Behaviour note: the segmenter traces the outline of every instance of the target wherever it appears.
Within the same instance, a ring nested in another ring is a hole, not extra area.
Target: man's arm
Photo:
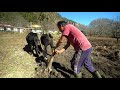
[[[70,45],[70,43],[67,39],[67,43],[63,48],[66,50]]]
[[[67,43],[61,50],[57,50],[56,48],[62,44],[60,43],[63,43],[66,38],[66,36],[62,36],[58,42],[56,46],[55,50],[56,54],[60,54],[66,50],[70,45],[70,43],[67,39]],[[60,42],[60,40],[61,40],[61,41]],[[63,41],[62,42],[62,40],[63,40]]]
[[[55,50],[57,48],[65,41],[66,37],[62,35],[58,42],[57,43],[55,47]]]

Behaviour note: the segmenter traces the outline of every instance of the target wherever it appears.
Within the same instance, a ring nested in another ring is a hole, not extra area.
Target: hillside
[[[88,26],[86,26],[82,24],[76,22],[72,20],[70,20],[66,18],[61,16],[59,13],[55,12],[0,12],[0,25],[1,23],[6,24],[8,24],[19,27],[24,26],[24,27],[28,26],[27,27],[31,25],[32,24],[36,24],[40,25],[43,30],[47,30],[50,31],[48,30],[56,31],[58,28],[56,26],[57,21],[61,20],[65,20],[79,28],[80,30],[85,32],[87,35],[98,36],[115,37],[116,37],[116,35],[120,37],[120,18],[119,16],[115,18],[115,20],[104,18],[99,18],[92,21],[90,23]]]
[[[38,24],[44,27],[45,28],[53,29],[53,27],[55,27],[56,20],[57,21],[60,19],[62,19],[61,15],[60,17],[56,12],[0,12],[0,23],[9,24],[16,26],[29,26],[29,25],[32,21],[32,24]]]
[[[77,22],[75,22],[66,18],[62,17],[56,12],[0,12],[0,25],[1,23],[5,24],[9,24],[11,25],[20,27],[23,26],[25,27],[30,25],[31,23],[33,24],[37,24],[43,27],[41,28],[47,30],[51,30],[55,31],[57,29],[56,25],[57,21],[62,20],[66,20],[72,22],[73,24]]]

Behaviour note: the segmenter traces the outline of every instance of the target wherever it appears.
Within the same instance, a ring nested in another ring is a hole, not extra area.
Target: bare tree
[[[120,38],[120,16],[118,16],[113,19],[113,23],[112,26],[113,24],[113,28],[114,32],[113,30],[114,39],[115,37],[117,39],[117,43],[119,38]]]

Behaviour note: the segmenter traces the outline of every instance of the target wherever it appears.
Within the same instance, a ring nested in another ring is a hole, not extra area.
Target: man
[[[101,76],[95,68],[94,68],[90,59],[90,55],[92,50],[92,46],[88,40],[82,32],[77,28],[74,25],[70,24],[66,23],[68,22],[63,21],[59,21],[57,24],[57,26],[59,30],[62,34],[60,39],[58,41],[55,48],[55,52],[56,54],[60,54],[66,50],[70,45],[70,44],[74,47],[75,53],[73,59],[71,61],[71,66],[74,72],[76,78],[81,78],[82,76],[81,69],[84,64],[85,67],[94,77],[101,78]],[[66,38],[67,40],[67,44],[60,50],[56,49],[62,44],[60,43],[63,43]]]

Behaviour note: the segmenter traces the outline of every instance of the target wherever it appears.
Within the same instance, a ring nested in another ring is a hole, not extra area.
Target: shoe
[[[81,72],[77,74],[75,74],[75,78],[82,78],[82,72]]]
[[[96,78],[102,78],[102,77],[98,71],[96,71],[92,73],[93,77]]]

